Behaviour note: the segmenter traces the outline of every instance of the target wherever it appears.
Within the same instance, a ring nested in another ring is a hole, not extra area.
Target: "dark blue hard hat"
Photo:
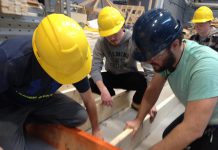
[[[154,9],[145,13],[141,16],[138,19],[135,24],[133,28],[133,33],[132,38],[137,48],[137,49],[134,53],[134,58],[139,61],[146,61],[150,59],[157,54],[169,46],[182,32],[182,26],[179,21],[176,21],[171,14],[167,11],[163,9]]]

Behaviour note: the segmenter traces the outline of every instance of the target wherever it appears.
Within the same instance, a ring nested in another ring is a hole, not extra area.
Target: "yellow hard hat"
[[[91,67],[91,51],[87,40],[83,30],[73,19],[62,14],[51,14],[43,19],[35,30],[33,36],[32,42],[34,54],[42,68],[46,71],[48,75],[61,84],[69,84],[74,83],[79,81],[89,74]]]
[[[112,35],[120,31],[121,28],[123,27],[125,20],[121,13],[116,9],[112,7],[106,6],[108,7],[105,7],[99,12],[98,19],[99,32],[100,36],[105,37]]]
[[[192,23],[202,23],[210,21],[214,19],[213,13],[211,9],[209,7],[205,6],[203,6],[199,7],[195,12],[192,20]]]

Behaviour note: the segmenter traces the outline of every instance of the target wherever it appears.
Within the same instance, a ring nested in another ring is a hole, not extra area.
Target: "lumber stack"
[[[0,0],[0,13],[9,14],[21,15],[28,16],[38,16],[38,13],[43,11],[42,10],[42,9],[38,1],[36,0]]]

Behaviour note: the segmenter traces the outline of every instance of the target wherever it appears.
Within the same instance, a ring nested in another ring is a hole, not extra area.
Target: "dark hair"
[[[183,38],[184,40],[184,34],[182,33],[180,33],[177,38],[179,41],[180,46],[182,43]]]

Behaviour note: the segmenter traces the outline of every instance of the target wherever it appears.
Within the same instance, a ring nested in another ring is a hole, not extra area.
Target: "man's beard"
[[[154,67],[155,72],[159,72],[157,73],[167,70],[171,72],[173,72],[175,69],[173,66],[176,60],[175,56],[173,54],[170,50],[171,49],[167,49],[167,53],[168,55],[165,59],[163,64],[160,68],[156,69]]]

